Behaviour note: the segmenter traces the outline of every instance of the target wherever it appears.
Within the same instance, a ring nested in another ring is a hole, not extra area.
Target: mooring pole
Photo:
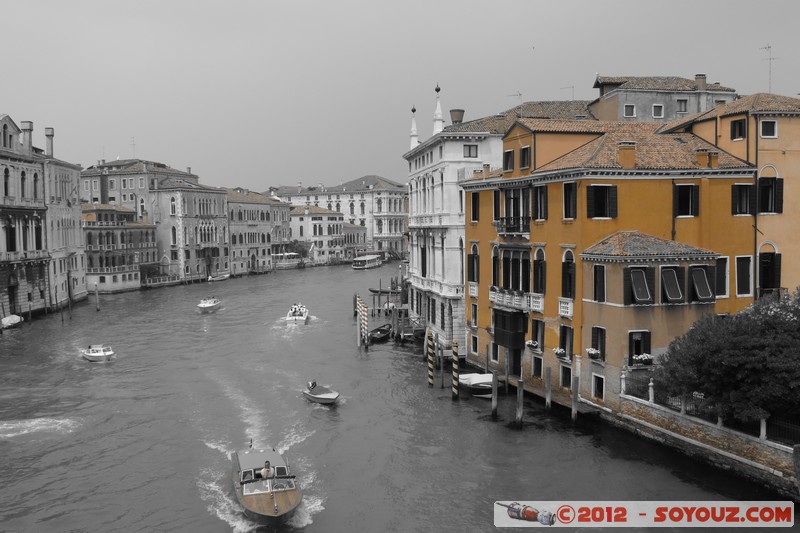
[[[523,411],[524,387],[524,381],[521,376],[518,381],[517,388],[517,400],[516,419],[516,423],[518,427],[522,427]]]
[[[456,341],[452,341],[452,400],[459,400],[459,364],[460,364],[458,352],[458,345]]]
[[[95,284],[95,291],[96,307],[96,311],[99,312],[100,310],[100,306],[99,297],[98,286],[96,282]]]
[[[547,409],[551,408],[552,395],[551,372],[551,368],[546,366],[545,371],[545,405]]]
[[[575,422],[577,418],[578,412],[578,404],[579,382],[579,377],[573,377],[572,380],[572,410],[571,417],[573,422]]]
[[[497,371],[493,370],[492,373],[492,419],[497,420],[498,398],[498,378]]]
[[[434,387],[434,365],[435,349],[433,335],[429,328],[426,334],[426,342],[428,370],[428,383],[430,387]]]
[[[63,306],[59,306],[59,307],[60,314],[62,325],[64,321],[63,312]],[[57,285],[55,289],[55,294],[56,302],[58,302],[58,290]]]

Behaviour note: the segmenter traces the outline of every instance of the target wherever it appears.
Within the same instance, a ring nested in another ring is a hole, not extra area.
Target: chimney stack
[[[714,150],[710,150],[712,151],[709,151],[709,167],[713,169],[719,168],[719,151]]]
[[[636,165],[636,141],[620,141],[618,144],[618,162],[623,169],[634,169]]]
[[[50,127],[46,128],[45,127],[46,145],[46,150],[45,155],[49,157],[53,157],[53,148],[54,128]]]
[[[453,125],[460,124],[463,122],[464,113],[464,109],[451,109],[450,111],[451,121]]]
[[[483,165],[483,177],[488,179],[490,170],[490,165],[485,163]]]
[[[696,84],[699,91],[707,91],[706,74],[696,74],[695,77]]]
[[[189,166],[187,166],[186,169],[187,174],[191,174],[191,167]]]
[[[28,154],[32,154],[32,139],[33,123],[30,121],[21,121],[22,141],[24,153]]]
[[[710,154],[708,148],[699,148],[695,150],[696,158],[696,163],[699,167],[704,168],[710,168]]]

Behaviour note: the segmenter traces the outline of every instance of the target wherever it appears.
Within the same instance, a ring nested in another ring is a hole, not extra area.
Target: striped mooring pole
[[[360,296],[357,296],[357,303],[359,318],[361,342],[368,350],[369,342],[368,310],[366,306]]]
[[[428,382],[429,386],[433,387],[434,385],[435,351],[435,347],[432,330],[428,329],[426,336],[427,359],[428,367]]]
[[[459,400],[459,364],[458,343],[454,340],[452,343],[452,400]]]

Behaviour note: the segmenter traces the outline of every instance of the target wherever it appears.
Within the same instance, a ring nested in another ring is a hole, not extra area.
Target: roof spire
[[[434,115],[433,135],[437,134],[443,130],[444,124],[443,116],[439,97],[439,93],[441,90],[437,82],[437,85],[435,89],[436,95],[436,105]]]
[[[412,115],[411,120],[410,143],[410,148],[412,149],[416,147],[419,143],[417,128],[415,117],[416,108],[412,104],[412,110],[411,108]]]

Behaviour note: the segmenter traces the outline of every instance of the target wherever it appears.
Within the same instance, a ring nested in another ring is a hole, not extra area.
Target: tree
[[[671,343],[656,372],[656,381],[669,395],[680,396],[702,393],[705,405],[719,416],[747,421],[762,419],[772,414],[800,414],[800,305],[800,293],[788,297],[763,299],[734,316],[706,316],[693,325],[692,329]]]

